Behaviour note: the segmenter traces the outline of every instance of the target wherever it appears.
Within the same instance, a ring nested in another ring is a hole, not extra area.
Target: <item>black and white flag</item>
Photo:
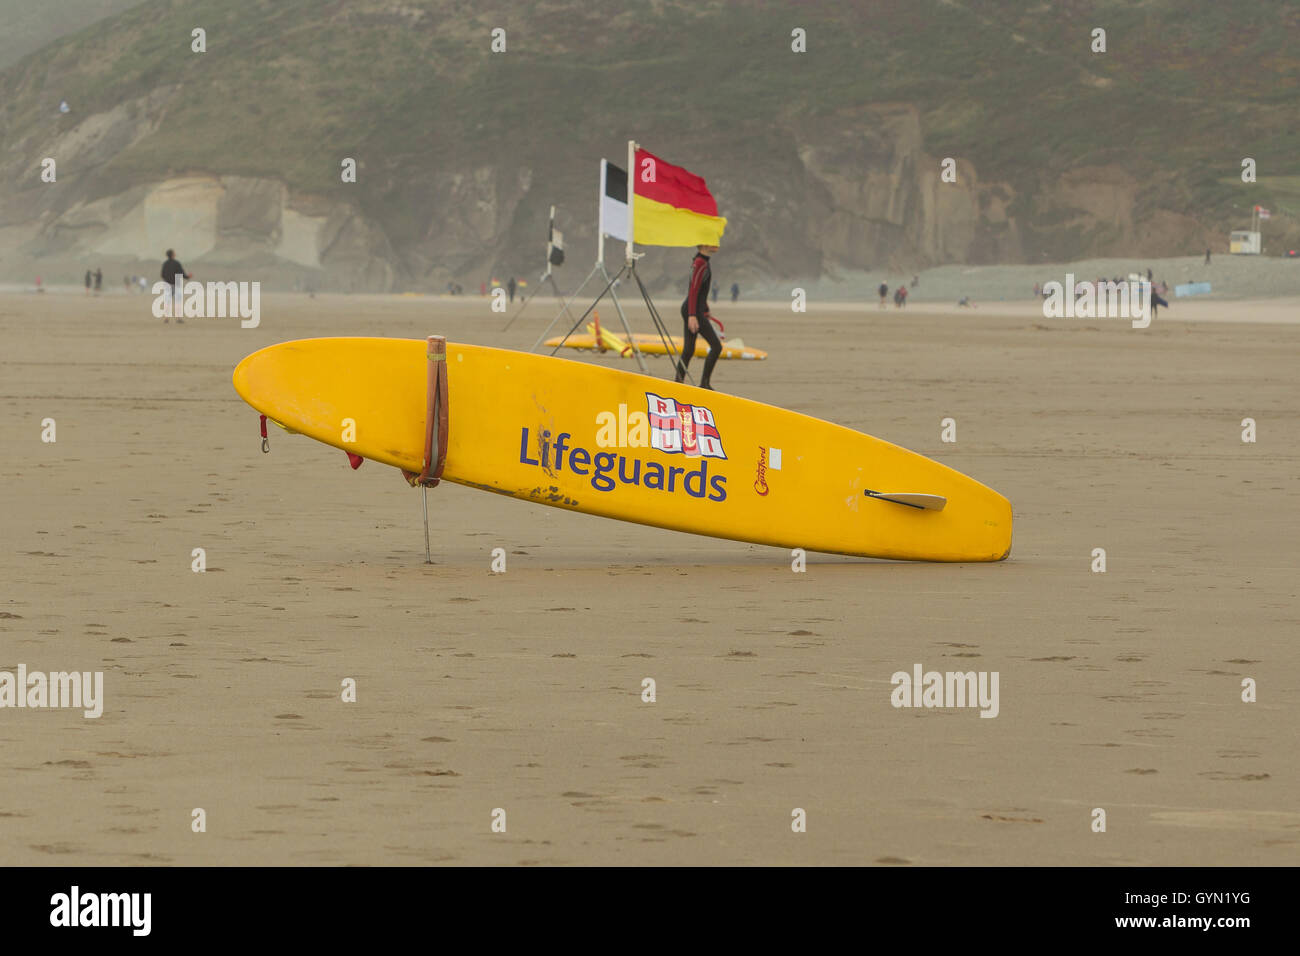
[[[627,176],[626,171],[602,158],[600,169],[600,199],[599,214],[601,234],[622,241],[627,241],[628,237]]]
[[[553,216],[550,223],[550,232],[548,242],[548,263],[553,266],[561,266],[564,261],[564,248],[562,231],[555,229]]]

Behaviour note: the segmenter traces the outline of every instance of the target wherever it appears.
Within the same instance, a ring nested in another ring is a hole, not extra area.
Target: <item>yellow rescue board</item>
[[[562,344],[567,348],[583,350],[594,350],[598,348],[596,335],[592,334],[575,334],[562,341],[558,336],[547,339],[543,345],[552,348]],[[736,343],[723,342],[722,359],[751,360],[765,360],[769,356],[765,351]],[[641,353],[653,355],[665,355],[670,353],[659,336],[647,333],[634,333],[632,337]],[[612,345],[609,340],[609,333],[602,329],[606,349],[626,358],[633,354],[626,347],[626,338],[617,338],[618,345]],[[702,358],[707,355],[708,343],[698,337],[694,356]],[[683,344],[683,339],[671,335],[672,355],[680,354]]]
[[[447,343],[448,443],[443,479],[533,502],[643,524],[766,545],[872,557],[946,561],[987,561],[1005,559],[1011,546],[1012,512],[1006,498],[965,475],[903,448],[841,426],[757,402],[621,370],[530,353]],[[234,371],[234,386],[246,403],[283,426],[362,457],[417,473],[423,468],[429,360],[425,341],[367,338],[292,340],[247,356]],[[934,500],[942,511],[906,503]]]

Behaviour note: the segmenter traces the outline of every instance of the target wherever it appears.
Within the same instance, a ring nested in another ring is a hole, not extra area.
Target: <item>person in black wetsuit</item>
[[[720,248],[715,245],[699,245],[693,260],[687,295],[681,306],[681,315],[685,326],[684,331],[682,353],[677,366],[675,382],[684,382],[687,366],[695,353],[697,335],[703,336],[709,346],[699,387],[712,389],[710,381],[712,371],[722,351],[722,345],[712,325],[712,317],[709,311],[708,296],[712,282],[710,256]]]

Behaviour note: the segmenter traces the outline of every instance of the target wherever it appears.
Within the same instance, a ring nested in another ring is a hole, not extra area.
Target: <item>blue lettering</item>
[[[625,472],[625,464],[630,460],[620,455],[619,464],[619,478],[624,484],[639,485],[641,464],[640,459],[630,459],[634,466],[633,473],[630,479]]]
[[[529,433],[529,428],[523,428],[521,434],[520,458],[520,462],[529,465],[537,465],[538,461],[527,456],[527,448]]]
[[[566,439],[570,437],[570,433],[560,433],[556,439],[554,447],[555,449],[555,467],[557,471],[562,470],[563,464],[564,453],[567,447],[566,443]]]
[[[645,472],[644,486],[648,488],[653,488],[659,490],[663,490],[664,468],[656,462],[647,462]]]
[[[555,471],[562,471],[567,454],[569,471],[578,476],[590,476],[590,485],[598,491],[612,492],[621,484],[676,492],[678,476],[682,477],[681,485],[690,496],[719,502],[726,501],[725,475],[709,475],[708,459],[700,460],[698,470],[691,471],[683,467],[665,466],[655,462],[608,452],[593,453],[586,448],[570,445],[571,433],[561,432],[552,440],[552,431],[543,428],[538,439],[540,460],[529,455],[530,428],[521,428],[519,463],[550,469],[551,450],[554,445]]]
[[[684,484],[685,489],[689,495],[698,498],[703,498],[705,495],[705,490],[707,486],[707,460],[703,460],[698,471],[688,472],[685,477]],[[692,489],[692,479],[698,479],[697,490]]]
[[[608,474],[615,466],[616,456],[608,452],[602,452],[595,455],[595,472],[592,478],[592,485],[595,489],[603,491],[611,491],[616,487],[616,483]]]

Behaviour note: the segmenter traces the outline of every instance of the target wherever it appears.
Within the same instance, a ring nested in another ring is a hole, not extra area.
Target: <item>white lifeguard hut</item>
[[[1260,231],[1235,230],[1230,233],[1230,254],[1260,254],[1261,248]]]
[[[1261,254],[1262,249],[1260,225],[1261,220],[1269,218],[1270,212],[1257,204],[1252,211],[1252,221],[1250,230],[1233,230],[1230,234],[1230,254],[1250,254],[1257,255]]]

